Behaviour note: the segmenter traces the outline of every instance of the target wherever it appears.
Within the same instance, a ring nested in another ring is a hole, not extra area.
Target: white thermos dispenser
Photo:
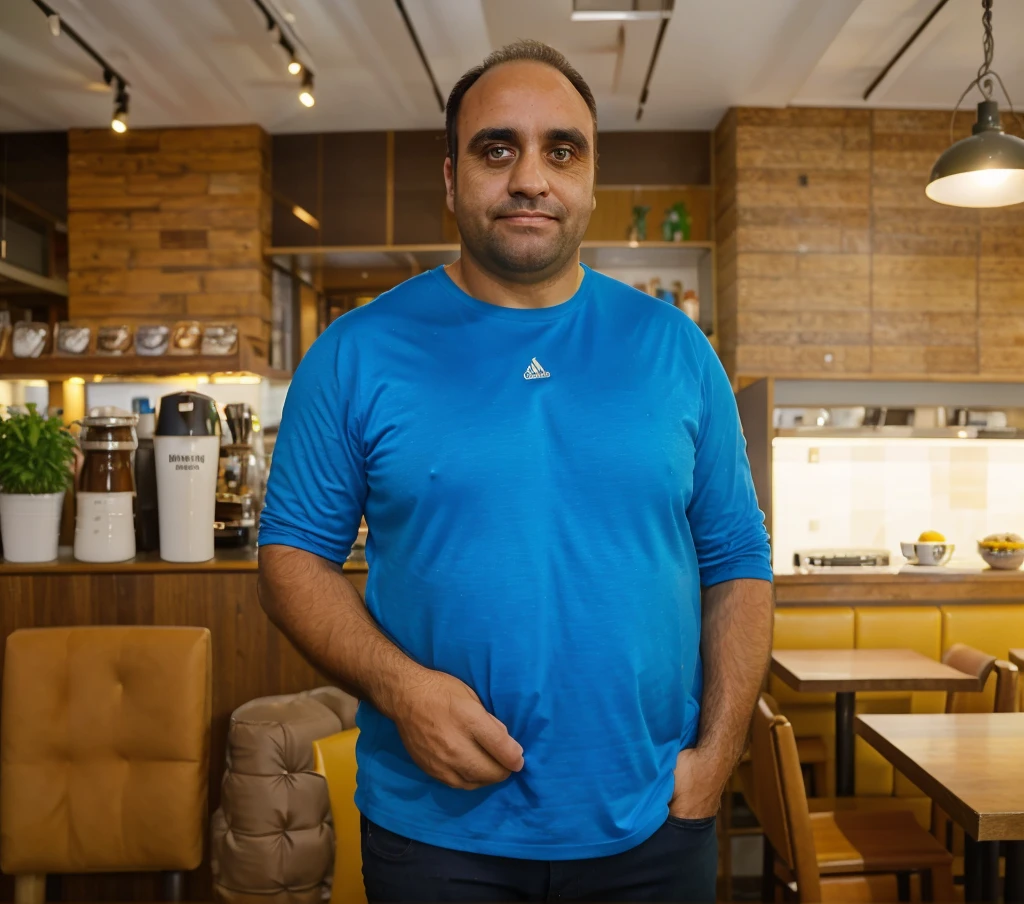
[[[220,446],[220,419],[214,400],[202,394],[186,391],[162,397],[154,436],[161,559],[174,562],[204,562],[214,556],[214,522]]]

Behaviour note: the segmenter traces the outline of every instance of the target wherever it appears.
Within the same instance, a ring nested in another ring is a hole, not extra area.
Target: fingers
[[[476,721],[471,728],[473,737],[485,753],[489,754],[493,761],[509,772],[519,772],[524,766],[523,748],[509,734],[505,725],[496,718],[485,711],[483,717]]]

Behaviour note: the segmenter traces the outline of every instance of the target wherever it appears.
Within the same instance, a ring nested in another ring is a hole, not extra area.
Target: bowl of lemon
[[[978,543],[978,551],[984,561],[993,569],[1010,570],[1019,569],[1024,562],[1024,538],[1014,533],[990,534]]]
[[[939,566],[947,564],[950,560],[955,549],[955,545],[947,541],[944,535],[936,531],[926,531],[921,534],[916,542],[901,542],[901,552],[910,564],[924,566]]]

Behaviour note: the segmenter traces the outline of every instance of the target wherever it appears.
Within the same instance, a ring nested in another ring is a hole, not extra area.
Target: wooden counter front
[[[75,560],[69,547],[62,547],[57,560],[40,563],[17,563],[0,561],[0,578],[7,575],[101,574],[152,573],[255,573],[258,568],[256,550],[248,547],[233,549],[217,549],[213,559],[196,563],[179,563],[162,560],[157,552],[144,552],[129,560],[113,563],[92,563]],[[366,571],[365,560],[347,562],[344,566],[344,572],[356,574]]]
[[[1024,603],[1024,571],[981,570],[969,573],[959,571],[908,573],[895,570],[857,573],[855,569],[846,569],[838,573],[820,572],[801,574],[776,574],[774,579],[777,606],[811,605],[816,606],[839,605],[844,606],[929,605],[968,603]]]
[[[251,550],[218,551],[213,561],[195,564],[164,563],[155,554],[142,554],[134,561],[107,565],[76,562],[66,553],[57,562],[25,565],[0,562],[0,669],[7,635],[17,628],[81,625],[163,625],[204,626],[211,630],[213,655],[213,703],[209,797],[210,813],[219,805],[229,716],[234,709],[255,697],[296,692],[332,683],[310,666],[266,617],[256,597],[257,562]],[[159,875],[151,874],[64,876],[60,898],[78,901],[123,900],[160,901]],[[187,877],[184,900],[212,900],[208,853],[201,868]],[[362,594],[365,587],[365,566],[346,566],[347,575]],[[0,879],[0,900],[12,900],[10,879]]]

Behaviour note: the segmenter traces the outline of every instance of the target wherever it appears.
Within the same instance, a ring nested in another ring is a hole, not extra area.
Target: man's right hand
[[[413,682],[396,693],[391,714],[407,751],[415,763],[432,777],[453,788],[472,790],[503,781],[513,772],[519,772],[524,766],[523,749],[509,734],[505,725],[487,711],[474,691],[460,680],[446,673],[424,669]]]

